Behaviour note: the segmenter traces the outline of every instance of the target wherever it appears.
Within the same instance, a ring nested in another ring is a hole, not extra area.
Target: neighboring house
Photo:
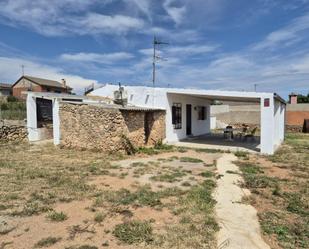
[[[72,90],[72,88],[67,85],[66,86],[66,81],[62,78],[62,83],[52,80],[40,78],[29,76],[21,76],[12,86],[13,96],[14,96],[20,99],[25,99],[25,97],[22,93],[26,91],[41,92],[67,93],[70,94]]]
[[[285,127],[285,112],[286,106],[285,102],[281,97],[274,93],[246,92],[191,89],[161,88],[155,88],[139,86],[125,86],[123,91],[119,96],[119,86],[107,84],[103,87],[95,90],[88,95],[100,96],[111,98],[127,98],[123,101],[131,105],[142,107],[146,107],[157,108],[166,110],[166,135],[165,142],[176,142],[189,137],[210,133],[211,129],[210,112],[210,105],[214,100],[227,101],[233,101],[257,103],[260,107],[260,122],[261,126],[260,143],[260,153],[273,154],[284,139]]]
[[[286,122],[288,130],[301,132],[303,129],[304,123],[306,119],[309,119],[309,103],[298,103],[298,94],[296,93],[291,93],[289,96],[289,100],[290,104],[287,105],[287,117]]]
[[[12,86],[11,84],[1,83],[0,84],[0,96],[7,96],[11,95],[12,91]]]

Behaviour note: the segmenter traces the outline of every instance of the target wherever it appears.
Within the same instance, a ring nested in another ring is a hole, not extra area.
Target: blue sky
[[[21,65],[25,65],[25,74],[59,80],[64,77],[78,94],[82,89],[92,83],[121,82],[125,84],[151,85],[151,66],[152,40],[154,35],[170,44],[159,49],[159,54],[164,60],[158,61],[157,86],[188,87],[210,89],[253,91],[255,83],[258,91],[274,91],[286,97],[291,91],[307,94],[309,90],[309,0],[151,0],[4,0],[0,0],[0,82],[14,82],[21,74]]]

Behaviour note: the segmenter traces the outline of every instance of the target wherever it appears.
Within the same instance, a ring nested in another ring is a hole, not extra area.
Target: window
[[[182,108],[181,103],[173,103],[172,110],[172,122],[174,129],[181,129],[182,127],[182,121],[181,116]]]
[[[205,120],[206,118],[206,107],[204,106],[198,106],[198,120]]]

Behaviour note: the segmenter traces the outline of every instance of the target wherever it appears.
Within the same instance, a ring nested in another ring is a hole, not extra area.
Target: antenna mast
[[[22,76],[24,76],[24,67],[26,67],[22,64],[21,66],[22,70]]]
[[[152,79],[153,87],[155,87],[156,73],[156,63],[157,59],[161,59],[159,58],[161,57],[157,56],[156,51],[157,46],[162,45],[168,45],[168,43],[160,41],[155,37],[157,36],[154,36],[153,43],[153,64],[152,62],[153,72]]]

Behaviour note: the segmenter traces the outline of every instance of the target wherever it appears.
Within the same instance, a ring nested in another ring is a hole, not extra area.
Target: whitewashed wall
[[[189,89],[180,89],[154,88],[139,86],[129,86],[125,88],[127,92],[129,104],[145,107],[161,108],[166,110],[166,138],[168,142],[173,142],[186,137],[186,104],[192,104],[192,134],[195,136],[211,132],[210,131],[210,113],[209,100],[199,97],[197,95],[231,97],[236,97],[242,99],[249,98],[260,99],[261,121],[261,153],[268,154],[273,154],[276,149],[281,144],[284,139],[285,115],[285,110],[286,106],[278,100],[274,98],[274,93],[243,92],[207,90]],[[173,129],[171,114],[171,107],[173,102],[182,103],[182,129],[178,130]],[[118,89],[118,85],[105,85],[107,86],[94,90],[91,95],[103,96],[113,98],[113,92]],[[207,120],[203,121],[197,121],[197,113],[193,107],[198,105],[202,105],[207,106]],[[268,98],[270,102],[268,107],[264,107],[264,99]]]
[[[170,142],[174,142],[178,141],[187,137],[186,132],[186,105],[191,103],[192,107],[192,135],[195,136],[210,133],[210,102],[206,99],[196,97],[174,94],[168,94],[167,96],[168,102],[168,106],[166,114],[166,139]],[[182,129],[174,129],[172,123],[172,115],[171,111],[173,103],[181,103],[182,107]],[[198,106],[205,106],[207,111],[206,120],[198,120],[198,114],[197,110],[193,110]]]

